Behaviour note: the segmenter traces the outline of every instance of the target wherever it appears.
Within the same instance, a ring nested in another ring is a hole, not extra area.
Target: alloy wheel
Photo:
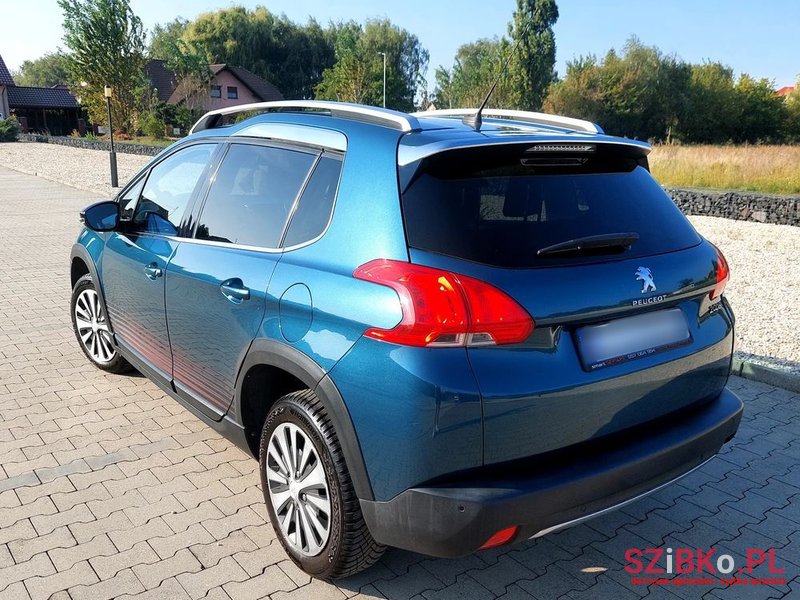
[[[269,489],[269,495],[276,518],[287,542],[298,552],[306,556],[316,556],[323,550],[329,537],[331,525],[331,506],[329,489],[324,469],[318,453],[309,437],[294,423],[283,423],[275,429],[269,440],[266,473]]]
[[[92,358],[97,362],[103,364],[108,363],[115,358],[116,352],[104,312],[97,293],[94,289],[85,289],[79,295],[75,303],[75,324],[80,340]]]

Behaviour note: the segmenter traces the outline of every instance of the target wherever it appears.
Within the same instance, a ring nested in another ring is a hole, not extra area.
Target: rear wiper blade
[[[563,253],[577,253],[588,250],[592,251],[605,248],[616,248],[625,250],[629,249],[632,244],[639,240],[639,234],[634,232],[616,233],[595,235],[582,237],[561,242],[542,248],[537,251],[537,256],[540,256]]]

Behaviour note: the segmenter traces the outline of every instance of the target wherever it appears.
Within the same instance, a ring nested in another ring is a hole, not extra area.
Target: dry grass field
[[[661,184],[670,187],[710,188],[747,190],[781,194],[800,194],[800,145],[768,146],[764,145],[722,146],[701,145],[697,146],[655,145],[649,159],[653,174]]]

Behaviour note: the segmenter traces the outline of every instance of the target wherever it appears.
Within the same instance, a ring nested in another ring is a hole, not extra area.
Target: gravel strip
[[[725,292],[737,315],[737,349],[742,356],[772,367],[777,367],[800,374],[800,270],[797,263],[800,252],[800,227],[729,220],[715,217],[691,216],[690,220],[701,234],[721,248],[730,264],[732,277]],[[36,143],[0,143],[0,165],[57,181],[107,197],[117,193],[108,185],[109,169],[107,152]],[[148,162],[149,157],[118,154],[119,178],[123,184]]]
[[[22,172],[32,174],[63,183],[76,188],[90,191],[104,198],[114,197],[120,189],[110,187],[110,176],[109,153],[95,150],[81,149],[49,144],[30,142],[18,142],[14,143],[0,143],[0,165]],[[123,185],[149,161],[151,157],[117,153],[119,183]]]
[[[737,346],[741,358],[800,374],[800,265],[800,227],[737,221],[714,217],[692,216],[690,220],[698,232],[720,248],[728,261],[731,271],[731,279],[726,288],[726,295],[733,307],[737,320],[736,324]]]

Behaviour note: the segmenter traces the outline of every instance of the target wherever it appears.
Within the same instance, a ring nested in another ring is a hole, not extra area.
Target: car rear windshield
[[[618,148],[605,148],[586,146],[583,152],[541,152],[526,148],[493,146],[439,153],[401,172],[401,177],[411,178],[401,197],[409,246],[498,267],[527,268],[633,258],[683,249],[701,242],[698,234],[645,168],[646,160]],[[636,234],[639,238],[628,247],[593,248],[590,252],[537,252],[549,246],[577,239],[598,236],[614,238],[614,234]]]

